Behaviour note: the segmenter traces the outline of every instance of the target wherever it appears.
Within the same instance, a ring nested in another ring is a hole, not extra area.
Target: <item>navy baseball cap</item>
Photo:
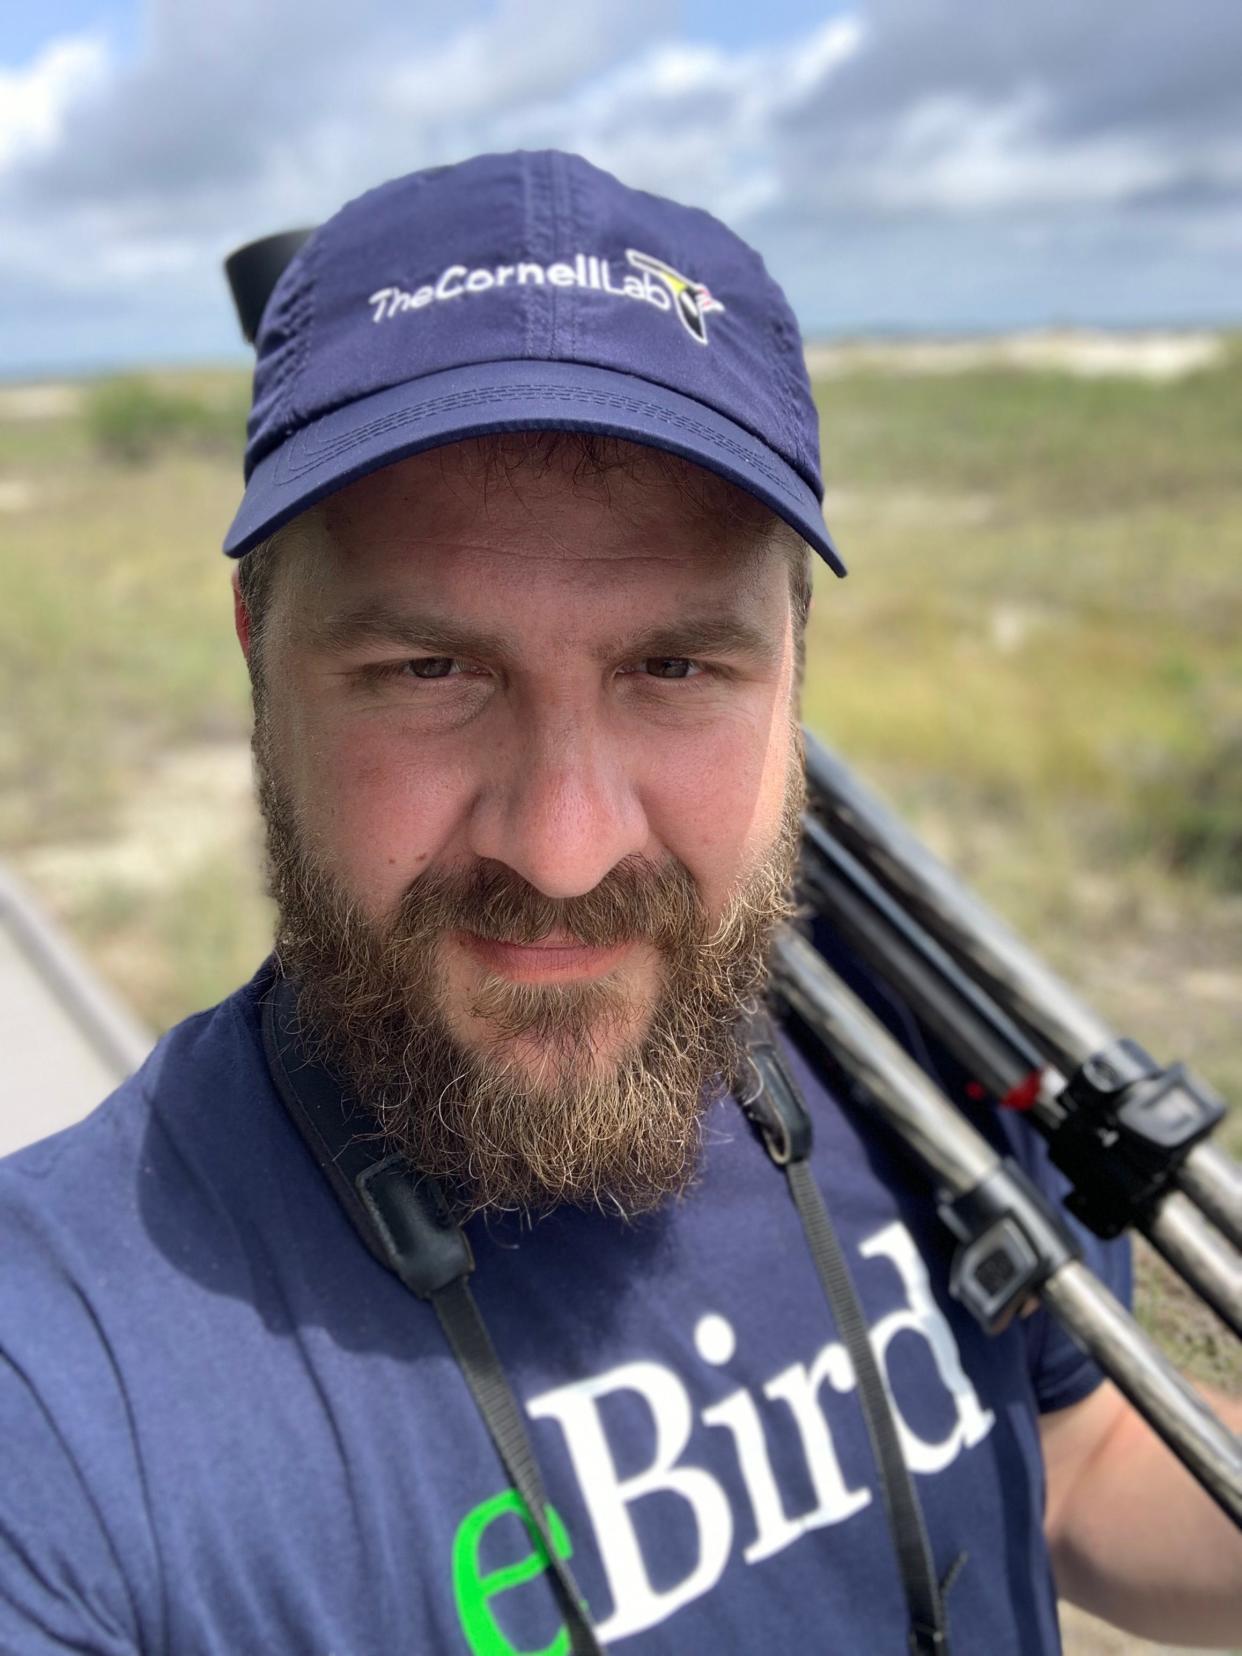
[[[818,428],[797,320],[757,253],[711,215],[626,186],[578,156],[555,151],[484,156],[403,176],[352,200],[299,246],[265,304],[255,338],[257,358],[245,461],[246,492],[224,544],[238,558],[310,505],[373,471],[433,446],[490,433],[541,428],[600,433],[673,452],[738,484],[790,524],[840,575],[845,573],[823,520]]]

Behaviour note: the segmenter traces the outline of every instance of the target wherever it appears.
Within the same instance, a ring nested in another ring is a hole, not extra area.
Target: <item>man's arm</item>
[[[1040,1418],[1048,1490],[1046,1524],[1058,1590],[1064,1597],[1120,1627],[1152,1639],[1226,1645],[1242,1639],[1242,1536],[1159,1438],[1109,1382],[1078,1403]],[[1242,1403],[1205,1390],[1205,1400],[1234,1431],[1242,1427]]]

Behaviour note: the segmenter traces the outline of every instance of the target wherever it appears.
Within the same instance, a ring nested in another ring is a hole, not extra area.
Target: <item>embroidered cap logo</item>
[[[682,324],[697,342],[704,345],[708,344],[705,316],[709,311],[724,311],[724,305],[712,295],[706,286],[683,275],[672,267],[651,255],[631,249],[627,253],[627,260],[634,268],[661,280],[667,288]]]

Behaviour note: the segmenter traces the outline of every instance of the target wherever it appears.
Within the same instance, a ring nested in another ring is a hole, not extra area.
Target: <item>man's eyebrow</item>
[[[434,651],[442,655],[483,656],[495,657],[509,654],[509,647],[502,638],[473,628],[449,618],[418,614],[393,608],[385,603],[369,603],[354,609],[309,622],[306,628],[306,638],[312,648],[328,655],[344,655],[356,650],[379,646],[397,646],[415,651]]]
[[[512,639],[472,627],[453,618],[404,611],[379,601],[306,623],[305,637],[312,649],[328,655],[344,655],[371,647],[393,647],[456,656],[511,660],[520,653]],[[762,629],[734,613],[687,617],[663,622],[621,639],[614,637],[592,650],[595,659],[743,655],[765,663],[777,659],[781,646]]]
[[[765,662],[775,660],[780,654],[780,642],[763,629],[736,615],[719,615],[687,618],[660,624],[608,649],[609,654],[622,654],[634,659],[649,657],[691,658],[702,655],[743,655]]]

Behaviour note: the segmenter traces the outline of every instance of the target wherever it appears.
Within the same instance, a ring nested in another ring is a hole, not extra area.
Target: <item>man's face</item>
[[[721,487],[696,488],[694,470],[619,444],[606,470],[518,441],[501,451],[469,442],[415,457],[351,485],[301,521],[283,548],[264,635],[257,753],[286,964],[307,986],[310,1020],[340,1064],[422,1166],[463,1185],[469,1205],[610,1199],[631,1210],[686,1182],[704,1084],[728,1058],[730,1017],[759,981],[767,935],[784,906],[800,801],[788,547],[762,515],[725,512]],[[649,1136],[672,1140],[660,1166]]]

